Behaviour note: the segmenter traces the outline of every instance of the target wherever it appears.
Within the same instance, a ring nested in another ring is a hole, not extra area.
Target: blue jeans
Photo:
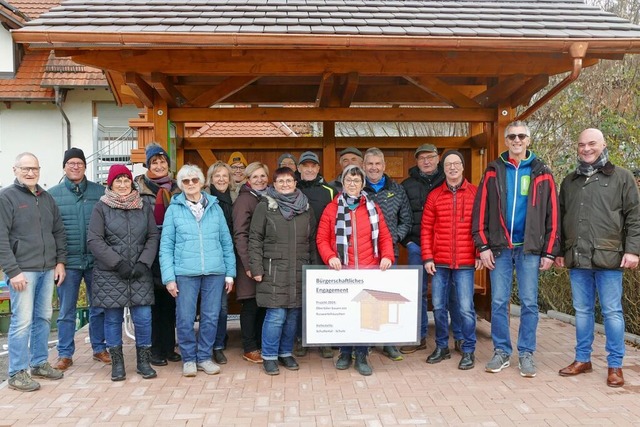
[[[75,352],[75,344],[74,339],[76,328],[76,316],[78,295],[82,278],[85,281],[87,293],[87,301],[91,302],[92,269],[66,269],[66,274],[65,279],[60,286],[56,288],[57,293],[59,300],[60,310],[57,322],[58,332],[58,343],[57,348],[59,357],[64,358],[72,358]],[[106,348],[104,333],[104,309],[100,307],[89,307],[89,332],[93,353],[103,352]]]
[[[449,310],[448,309],[449,295],[455,293],[459,302],[458,311],[461,320],[463,345],[462,352],[470,353],[475,351],[476,337],[476,316],[473,299],[474,295],[474,269],[451,269],[438,266],[432,280],[432,299],[434,310],[436,345],[440,348],[447,348],[449,336],[448,319]]]
[[[619,270],[591,269],[570,269],[570,277],[573,303],[576,313],[576,361],[587,362],[591,360],[592,346],[594,338],[594,329],[595,319],[594,315],[595,301],[597,292],[601,307],[604,323],[606,339],[605,349],[608,354],[607,359],[608,367],[615,368],[621,368],[625,351],[624,337],[625,325],[622,308],[622,284],[623,272]]]
[[[11,376],[22,370],[44,364],[48,358],[48,339],[50,331],[50,323],[52,312],[52,299],[54,283],[54,269],[41,272],[23,272],[27,282],[26,289],[20,292],[14,290],[8,277],[4,278],[9,285],[11,308],[12,312],[8,336],[9,358],[9,375]]]
[[[517,347],[519,354],[526,352],[533,353],[536,349],[536,333],[538,321],[538,279],[540,255],[524,254],[523,249],[520,245],[512,249],[504,249],[499,255],[495,256],[495,269],[490,271],[492,306],[491,331],[494,349],[504,351],[508,356],[512,354],[509,324],[509,310],[513,281],[513,272],[515,267],[518,288],[518,294],[521,304],[521,313]]]
[[[300,308],[267,308],[262,330],[262,358],[266,360],[277,360],[277,357],[287,357],[292,355],[299,317],[300,317]]]
[[[215,339],[213,347],[214,350],[221,350],[225,348],[225,341],[227,333],[228,302],[228,294],[223,286],[222,292],[221,307],[219,315],[217,330]]]
[[[420,335],[421,339],[427,337],[428,321],[428,303],[427,299],[428,285],[428,274],[423,269],[423,275],[421,297],[421,304]],[[451,326],[455,340],[463,339],[462,332],[461,321],[456,294],[452,292],[449,298],[449,312],[451,320]],[[406,246],[408,253],[408,265],[418,265],[424,268],[424,264],[422,260],[421,247],[414,243],[410,243]]]
[[[134,333],[137,347],[151,347],[151,306],[133,306],[129,307],[135,330]],[[104,308],[105,322],[105,335],[107,347],[114,347],[122,345],[122,325],[124,317],[124,307],[119,307],[115,308]]]
[[[180,351],[184,362],[203,362],[211,359],[214,342],[216,336],[221,306],[222,294],[224,286],[224,275],[204,275],[200,276],[176,276],[179,294],[176,298],[176,327]],[[194,322],[199,294],[201,299],[199,330],[197,338],[194,326]]]

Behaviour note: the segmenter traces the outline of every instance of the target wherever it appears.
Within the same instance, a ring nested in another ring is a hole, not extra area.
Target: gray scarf
[[[297,188],[293,193],[287,194],[282,194],[278,192],[271,186],[267,188],[266,195],[275,200],[281,213],[286,220],[291,220],[296,215],[306,212],[309,208],[308,197]]]

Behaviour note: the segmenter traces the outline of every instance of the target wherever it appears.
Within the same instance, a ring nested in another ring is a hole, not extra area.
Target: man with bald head
[[[12,312],[8,336],[9,356],[9,388],[21,391],[35,391],[41,387],[32,377],[57,380],[63,377],[63,373],[51,367],[48,361],[48,340],[52,310],[52,299],[54,283],[62,283],[65,277],[66,249],[66,237],[61,215],[53,198],[38,185],[40,170],[38,159],[32,153],[23,153],[17,156],[13,169],[16,178],[13,184],[0,191],[0,266],[9,285]]]
[[[634,269],[638,266],[640,249],[640,204],[638,191],[632,172],[611,163],[603,133],[597,129],[586,129],[579,136],[577,145],[578,163],[576,170],[567,175],[562,183],[560,193],[560,209],[562,221],[561,246],[563,256],[556,257],[556,266],[569,268],[573,303],[576,313],[576,352],[574,362],[559,371],[560,376],[573,376],[592,371],[591,357],[594,334],[594,311],[596,292],[600,301],[605,328],[608,371],[607,386],[618,387],[624,385],[622,366],[625,350],[624,337],[625,327],[622,306],[622,282],[624,269]]]

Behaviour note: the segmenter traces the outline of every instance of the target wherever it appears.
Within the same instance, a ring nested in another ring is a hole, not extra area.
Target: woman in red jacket
[[[459,305],[463,338],[462,349],[462,358],[458,365],[459,369],[465,370],[474,368],[476,336],[476,318],[473,300],[474,292],[474,271],[483,267],[476,253],[471,232],[473,203],[478,188],[464,178],[464,158],[458,151],[450,150],[442,158],[446,180],[443,184],[430,192],[424,207],[421,226],[421,240],[422,256],[426,272],[433,276],[432,285],[432,301],[434,309],[436,348],[426,361],[431,364],[437,363],[451,357],[448,346],[449,332],[449,313],[447,305],[450,291],[456,292]]]
[[[383,271],[389,268],[394,262],[393,240],[380,209],[362,190],[365,182],[365,173],[359,166],[351,165],[344,169],[342,176],[343,191],[325,208],[318,227],[316,239],[319,253],[324,263],[336,270],[343,268],[359,268],[377,266]],[[351,364],[353,351],[355,351],[355,368],[362,375],[371,375],[372,370],[367,360],[368,346],[340,346],[340,354],[335,367],[341,370],[348,369]]]

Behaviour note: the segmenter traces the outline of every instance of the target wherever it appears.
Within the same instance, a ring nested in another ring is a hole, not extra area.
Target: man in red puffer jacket
[[[426,272],[432,276],[432,301],[434,309],[436,348],[426,361],[431,365],[452,357],[448,346],[449,333],[448,304],[450,292],[457,292],[463,337],[462,356],[457,368],[464,370],[472,369],[475,363],[476,325],[476,317],[473,300],[474,292],[474,272],[482,267],[471,235],[473,205],[478,188],[464,179],[464,157],[460,152],[450,149],[443,157],[442,162],[446,179],[444,183],[430,192],[424,207],[421,228],[421,240],[422,256]]]

